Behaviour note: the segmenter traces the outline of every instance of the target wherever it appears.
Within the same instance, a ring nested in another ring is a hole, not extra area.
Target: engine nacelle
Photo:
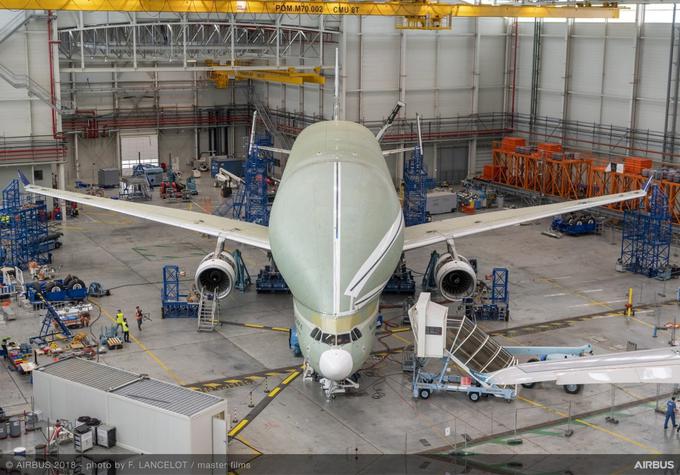
[[[214,253],[210,253],[202,260],[197,269],[195,276],[195,284],[198,290],[218,299],[222,299],[228,296],[233,289],[236,276],[236,264],[234,258],[230,253],[223,251],[216,258]]]
[[[440,256],[435,266],[435,277],[438,288],[443,297],[450,301],[460,300],[466,297],[472,296],[476,287],[476,273],[466,258],[459,255],[456,260],[449,252]]]

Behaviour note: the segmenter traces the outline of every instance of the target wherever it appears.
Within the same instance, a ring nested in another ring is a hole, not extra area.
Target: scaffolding
[[[41,265],[49,263],[51,259],[50,251],[56,247],[55,239],[50,239],[48,227],[48,215],[45,200],[34,200],[32,196],[23,196],[20,190],[19,179],[13,179],[2,191],[3,202],[0,211],[0,260],[3,266],[15,266],[25,270],[28,266],[29,262],[34,261]]]
[[[403,211],[406,226],[410,226],[425,223],[427,219],[427,191],[431,184],[431,179],[429,179],[423,161],[423,155],[419,146],[416,146],[409,160],[404,162],[404,188]]]
[[[268,192],[269,177],[273,171],[274,162],[272,153],[259,150],[260,146],[272,147],[273,142],[269,133],[255,137],[255,142],[246,160],[244,181],[235,197],[233,209],[233,217],[262,225],[268,225],[270,206]]]
[[[508,136],[500,142],[494,144],[492,155],[493,164],[485,166],[481,176],[482,180],[508,186],[542,195],[557,197],[570,200],[607,195],[642,189],[651,175],[666,199],[667,209],[673,224],[680,224],[680,181],[676,180],[677,172],[667,173],[666,164],[660,165],[649,159],[629,156],[616,160],[598,158],[592,155],[583,153],[565,152],[559,143],[541,143],[534,145],[527,145],[524,138]],[[617,211],[637,210],[637,202],[632,200],[608,204],[607,208]]]
[[[651,277],[661,277],[666,274],[669,268],[670,250],[672,235],[672,223],[668,205],[668,197],[659,185],[653,185],[648,202],[649,212],[645,210],[642,200],[638,209],[625,211],[624,218],[620,263],[625,270]]]

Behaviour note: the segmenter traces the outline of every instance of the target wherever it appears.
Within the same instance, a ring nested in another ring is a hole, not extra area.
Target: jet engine
[[[450,253],[440,255],[435,266],[435,277],[438,288],[443,297],[451,301],[459,300],[472,295],[476,287],[476,273],[466,258],[459,255],[455,257]]]
[[[209,254],[202,260],[197,269],[195,276],[195,284],[199,292],[204,292],[218,299],[222,299],[228,296],[233,289],[236,276],[236,264],[232,255],[226,251],[222,251],[216,257],[214,252]]]

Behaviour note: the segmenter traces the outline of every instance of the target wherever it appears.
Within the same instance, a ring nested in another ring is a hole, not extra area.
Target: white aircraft
[[[441,294],[449,300],[458,300],[471,294],[475,289],[476,275],[469,262],[455,251],[454,239],[538,219],[646,196],[646,189],[573,201],[449,219],[405,228],[402,210],[384,156],[413,149],[381,150],[379,141],[403,104],[398,104],[376,138],[367,128],[355,123],[337,120],[338,76],[336,71],[335,120],[318,122],[302,131],[290,151],[266,146],[260,149],[289,154],[271,211],[269,227],[201,213],[91,196],[34,185],[20,172],[26,191],[105,209],[207,234],[217,238],[217,247],[200,262],[194,278],[197,288],[221,300],[231,293],[235,278],[234,260],[224,246],[226,240],[270,251],[293,296],[295,325],[305,362],[320,377],[327,397],[357,384],[349,378],[362,367],[373,347],[380,294],[394,271],[403,251],[445,242],[448,250],[436,264],[436,278]]]

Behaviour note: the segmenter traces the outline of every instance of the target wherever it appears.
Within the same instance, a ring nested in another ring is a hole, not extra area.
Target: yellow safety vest
[[[117,323],[122,325],[124,322],[124,314],[121,312],[116,315],[116,321]]]
[[[122,323],[122,328],[124,332],[128,332],[129,330],[127,323],[124,320]]]

